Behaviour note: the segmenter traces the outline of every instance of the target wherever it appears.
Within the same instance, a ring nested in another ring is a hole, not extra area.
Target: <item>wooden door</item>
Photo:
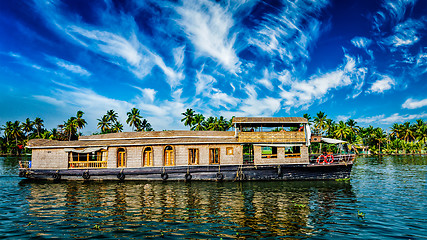
[[[126,167],[126,154],[124,149],[120,149],[118,150],[117,167],[121,168],[119,167]]]
[[[165,166],[174,166],[174,155],[173,148],[169,146],[165,148],[165,152],[164,163]]]
[[[151,155],[152,151],[151,148],[146,148],[144,151],[144,166],[152,166],[152,162]]]

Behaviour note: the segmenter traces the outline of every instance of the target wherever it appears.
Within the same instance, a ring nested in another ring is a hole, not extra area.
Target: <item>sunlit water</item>
[[[1,183],[0,200],[0,237],[11,239],[50,238],[139,239],[143,238],[188,239],[270,238],[313,239],[427,239],[427,189],[426,185],[427,167],[427,157],[409,157],[359,157],[353,169],[351,181],[243,182],[193,182],[189,183],[181,182],[64,182],[56,183],[50,182],[38,183],[23,181],[18,176],[17,167],[19,159],[15,157],[0,158],[0,179]]]

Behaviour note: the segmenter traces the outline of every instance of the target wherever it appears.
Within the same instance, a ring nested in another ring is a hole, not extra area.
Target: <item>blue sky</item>
[[[9,120],[24,121],[26,117],[41,117],[50,130],[82,109],[88,124],[83,133],[97,132],[96,121],[110,109],[117,111],[121,121],[125,126],[126,114],[133,107],[139,108],[156,130],[171,129],[185,129],[180,120],[186,107],[208,116],[302,116],[305,112],[313,115],[322,110],[335,121],[353,119],[363,126],[371,125],[388,128],[391,123],[427,119],[427,0],[345,1],[256,1],[246,0],[224,1],[191,0],[179,1],[79,1],[21,0],[23,1],[0,1],[0,125]]]

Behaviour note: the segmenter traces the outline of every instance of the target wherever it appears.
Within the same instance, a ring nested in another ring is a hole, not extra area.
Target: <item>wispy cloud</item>
[[[233,73],[238,71],[240,63],[233,47],[236,37],[236,33],[231,32],[234,22],[232,14],[217,3],[210,2],[205,0],[195,1],[189,0],[187,1],[183,1],[182,5],[176,8],[177,13],[181,16],[177,21],[182,27],[200,55],[214,58],[225,68]]]
[[[167,83],[173,88],[179,85],[184,77],[182,67],[183,55],[179,56],[177,64],[173,67],[167,65],[161,56],[144,44],[143,41],[148,41],[146,36],[141,32],[133,16],[122,13],[118,14],[104,10],[99,9],[97,13],[102,17],[104,25],[100,26],[89,25],[78,21],[74,18],[69,18],[55,13],[59,12],[59,5],[46,2],[36,1],[38,9],[45,15],[46,21],[51,22],[50,27],[64,36],[65,39],[101,56],[107,61],[131,72],[138,78],[142,79],[151,73],[154,66],[158,66],[165,74]]]
[[[354,37],[351,41],[354,46],[362,49],[366,49],[367,48],[371,45],[372,41],[373,40],[363,37]]]
[[[263,51],[273,56],[279,56],[281,60],[290,65],[295,64],[302,60],[310,59],[309,50],[315,43],[322,31],[320,21],[315,17],[328,3],[325,1],[306,2],[302,1],[297,4],[289,2],[285,2],[281,10],[280,15],[270,14],[265,17],[262,23],[258,26],[257,31],[253,36],[248,39],[249,43],[256,46]]]
[[[387,117],[383,114],[369,117],[364,117],[355,119],[356,122],[360,123],[371,124],[375,123],[376,124],[384,124],[388,125],[394,123],[402,123],[406,121],[412,121],[412,120],[425,118],[427,117],[427,113],[422,112],[424,113],[414,114],[403,114],[395,113]]]
[[[420,33],[418,32],[420,29],[424,29],[425,25],[425,21],[423,20],[408,19],[408,20],[395,26],[393,30],[393,35],[390,36],[386,38],[382,41],[384,44],[392,46],[391,50],[395,51],[397,49],[396,48],[404,46],[409,46],[414,44],[420,40]]]
[[[7,55],[17,60],[16,63],[24,66],[38,70],[45,72],[51,72],[51,70],[45,67],[41,66],[33,61],[25,57],[20,54],[14,52],[10,52],[5,55]]]
[[[82,76],[87,76],[85,77],[91,76],[91,73],[79,65],[75,64],[72,63],[65,60],[54,57],[48,56],[47,59],[51,62],[64,69],[68,71]]]
[[[100,118],[105,114],[107,110],[113,109],[118,113],[120,122],[125,123],[126,119],[126,111],[129,111],[135,105],[128,102],[106,97],[101,95],[90,89],[82,87],[77,87],[56,82],[54,82],[56,87],[51,89],[49,96],[43,95],[35,95],[33,96],[36,100],[45,102],[57,106],[61,111],[65,108],[69,112],[80,110],[85,111],[85,117],[88,122],[88,128],[93,129],[97,129],[96,123],[97,125],[96,119]]]
[[[417,100],[410,98],[409,98],[402,104],[402,108],[409,109],[414,109],[421,108],[427,106],[427,99]]]
[[[384,75],[378,75],[378,79],[372,84],[368,91],[372,93],[382,93],[388,90],[392,89],[392,87],[396,85],[396,82],[390,76]]]
[[[219,89],[214,87],[214,85],[217,81],[213,76],[203,73],[203,69],[197,72],[195,85],[196,87],[196,96],[201,94],[203,97],[207,98],[207,102],[204,104],[212,106],[216,108],[223,107],[227,109],[236,106],[239,101],[238,99],[228,95]]]
[[[234,115],[239,116],[269,116],[273,115],[278,112],[281,108],[281,99],[279,98],[267,97],[263,98],[259,98],[254,85],[245,86],[247,97],[246,99],[242,100],[242,104],[239,108],[239,112],[234,113]]]
[[[288,82],[289,86],[283,86],[280,95],[285,100],[284,105],[287,110],[293,108],[304,107],[306,108],[313,103],[314,100],[324,98],[328,94],[330,90],[344,87],[352,84],[352,80],[349,76],[356,70],[356,61],[349,56],[346,56],[345,63],[334,70],[324,74],[312,76],[309,80],[305,80],[301,81],[295,80]]]

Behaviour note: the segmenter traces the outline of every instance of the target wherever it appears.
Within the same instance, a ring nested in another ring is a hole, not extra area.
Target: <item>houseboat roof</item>
[[[154,145],[177,144],[194,144],[237,143],[237,141],[234,132],[228,131],[152,131],[150,132],[126,132],[105,134],[86,136],[80,136],[78,141],[63,141],[40,139],[33,139],[28,142],[27,147],[30,148],[65,148],[69,147],[73,148],[86,147],[120,146],[131,146]]]
[[[308,119],[301,117],[234,117],[233,119],[233,123],[255,123],[259,124],[268,123],[308,123]]]

